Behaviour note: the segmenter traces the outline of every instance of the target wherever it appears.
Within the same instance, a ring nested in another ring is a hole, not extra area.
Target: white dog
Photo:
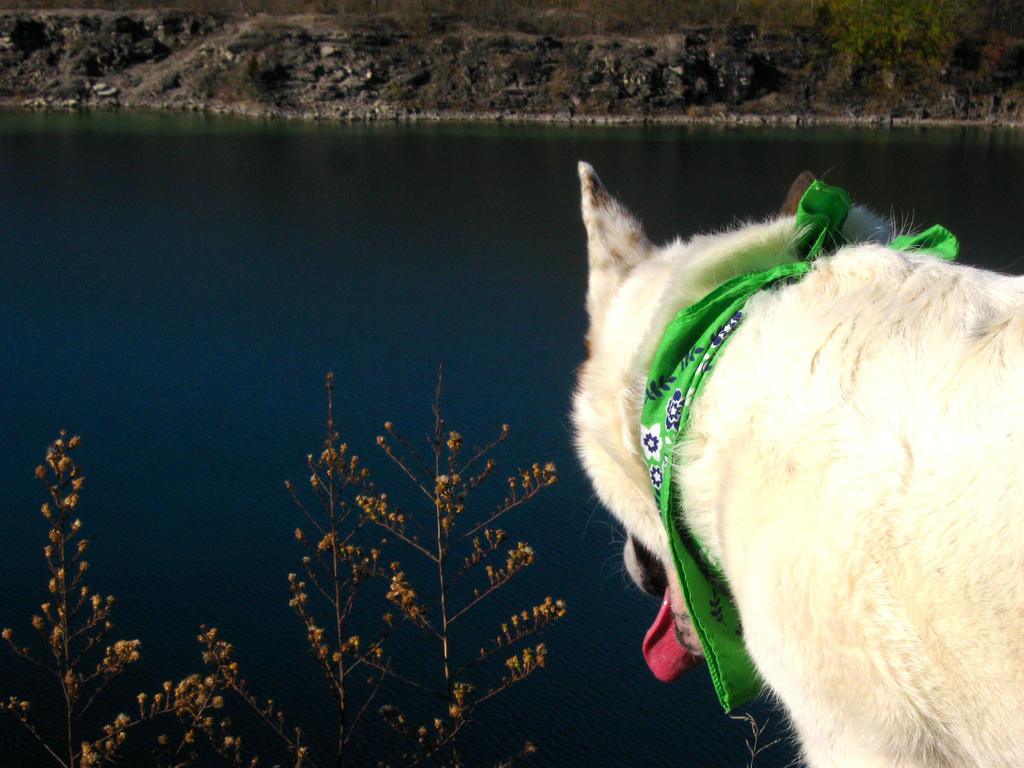
[[[787,710],[809,766],[915,766],[991,768],[1024,766],[1024,281],[944,261],[927,253],[892,250],[888,226],[855,206],[835,234],[847,244],[821,256],[799,278],[772,284],[746,301],[738,324],[695,400],[670,469],[676,480],[669,513],[725,582],[713,585],[733,601],[742,625],[742,641],[760,679]],[[780,218],[660,247],[650,244],[637,221],[604,190],[590,165],[579,164],[589,255],[587,360],[581,369],[572,413],[579,454],[599,497],[626,529],[626,564],[637,583],[667,600],[644,645],[657,676],[672,680],[702,653],[683,596],[641,436],[642,410],[651,366],[666,328],[676,315],[735,276],[800,262],[802,236],[792,212],[809,179],[802,176]]]

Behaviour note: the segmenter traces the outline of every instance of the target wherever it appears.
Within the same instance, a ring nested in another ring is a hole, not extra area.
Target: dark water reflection
[[[550,594],[569,600],[570,616],[546,636],[551,667],[493,709],[469,745],[489,765],[528,738],[542,748],[532,764],[737,766],[747,763],[747,726],[721,716],[705,674],[695,673],[674,687],[655,683],[644,666],[638,647],[654,607],[627,585],[618,561],[619,535],[598,508],[571,455],[566,414],[573,373],[583,354],[584,237],[578,214],[575,161],[585,158],[646,223],[653,240],[722,226],[774,210],[792,178],[806,167],[847,188],[855,199],[923,226],[939,220],[961,237],[964,261],[1016,272],[1021,250],[1010,234],[1017,218],[1024,149],[1020,134],[963,130],[869,130],[553,129],[504,127],[332,128],[189,119],[9,115],[0,119],[0,366],[0,476],[5,588],[0,594],[0,623],[28,636],[27,618],[44,598],[42,492],[31,476],[46,444],[63,426],[85,438],[79,457],[89,479],[81,512],[91,542],[92,584],[118,596],[117,637],[141,637],[146,658],[127,686],[128,695],[199,665],[193,636],[200,623],[216,624],[235,644],[252,680],[313,730],[325,715],[319,678],[301,647],[302,629],[287,608],[286,576],[301,555],[291,536],[299,520],[282,483],[305,478],[304,457],[322,441],[324,373],[336,372],[336,405],[344,437],[385,484],[402,482],[373,444],[384,420],[392,419],[416,440],[430,427],[430,405],[439,362],[447,361],[446,412],[470,443],[483,443],[508,421],[513,435],[500,459],[506,473],[535,460],[554,460],[561,482],[507,524],[512,536],[532,542],[539,562],[475,627],[485,639],[508,613]],[[0,696],[23,691],[23,673],[7,659],[0,664]],[[786,765],[793,754],[778,746],[757,759],[758,768]],[[761,707],[757,717],[779,736],[778,716]],[[361,765],[380,752],[380,743],[362,747]]]

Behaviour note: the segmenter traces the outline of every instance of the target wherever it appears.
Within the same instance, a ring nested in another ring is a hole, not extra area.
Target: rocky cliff
[[[963,40],[943,66],[911,73],[876,72],[829,55],[813,29],[798,29],[783,35],[762,34],[757,28],[703,29],[654,37],[559,37],[528,32],[484,32],[437,18],[412,27],[394,20],[332,17],[231,17],[183,12],[11,11],[0,13],[0,105],[40,108],[202,110],[251,115],[338,119],[415,119],[472,117],[566,121],[647,120],[974,120],[1002,123],[1024,122],[1024,42],[991,44],[983,40]]]

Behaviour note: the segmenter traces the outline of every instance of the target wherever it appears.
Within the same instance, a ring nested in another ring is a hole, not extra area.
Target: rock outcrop
[[[827,54],[813,29],[798,29],[784,35],[767,35],[750,26],[639,38],[603,37],[562,37],[524,32],[484,32],[440,19],[411,28],[394,20],[338,17],[232,17],[184,12],[10,11],[0,13],[0,104],[33,108],[203,110],[251,115],[336,119],[387,119],[474,118],[570,121],[755,120],[971,120],[1014,123],[1024,121],[1024,43],[992,46],[981,40],[963,40],[943,68],[910,74],[869,72]]]

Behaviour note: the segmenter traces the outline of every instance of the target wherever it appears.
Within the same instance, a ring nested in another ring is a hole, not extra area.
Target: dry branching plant
[[[340,440],[333,414],[333,378],[329,373],[327,435],[320,453],[307,458],[312,505],[289,483],[286,487],[309,524],[294,531],[305,551],[301,574],[289,574],[290,604],[305,628],[306,642],[332,702],[332,737],[309,740],[302,729],[290,724],[275,700],[259,697],[241,673],[232,645],[220,638],[216,628],[203,626],[198,637],[207,671],[140,695],[90,738],[82,716],[96,704],[107,685],[141,657],[139,640],[108,641],[114,597],[94,594],[84,582],[88,541],[80,537],[82,523],[74,516],[84,478],[71,456],[80,439],[61,433],[36,471],[51,497],[42,510],[51,527],[44,553],[50,574],[49,597],[31,623],[39,635],[39,649],[16,641],[11,628],[1,634],[18,658],[46,671],[64,701],[58,724],[36,716],[29,700],[14,696],[0,703],[0,712],[12,716],[56,763],[67,768],[92,768],[124,756],[123,744],[139,725],[150,724],[157,746],[147,749],[158,766],[208,765],[210,759],[235,767],[265,765],[255,752],[270,748],[262,737],[243,739],[238,730],[260,721],[295,768],[352,765],[357,727],[374,708],[396,736],[369,749],[378,765],[389,765],[388,748],[403,765],[464,766],[462,736],[479,708],[545,665],[546,645],[524,643],[566,613],[565,602],[548,597],[529,609],[516,612],[483,642],[466,638],[470,615],[534,561],[534,549],[524,542],[512,543],[497,523],[557,480],[553,464],[535,465],[509,480],[505,500],[486,513],[471,512],[466,500],[496,469],[491,453],[509,436],[508,426],[488,445],[466,452],[461,435],[448,430],[441,415],[441,375],[438,380],[428,462],[388,423],[377,443],[426,498],[426,514],[403,511],[371,484],[368,473]],[[423,653],[409,654],[409,639],[388,647],[397,631],[421,635]],[[402,546],[418,561],[406,569],[382,550]],[[233,724],[224,713],[226,700],[245,711],[245,726]],[[529,741],[499,764],[505,767],[536,749]],[[310,742],[334,744],[318,754]],[[401,705],[376,703],[384,694]],[[173,736],[160,722],[175,726]]]
[[[434,759],[452,767],[464,764],[459,738],[480,707],[546,664],[547,648],[541,643],[515,651],[510,650],[566,614],[565,602],[548,597],[529,609],[513,614],[484,645],[463,639],[461,627],[474,610],[536,560],[533,548],[522,541],[511,544],[505,531],[497,526],[500,519],[528,502],[557,479],[554,465],[535,465],[508,480],[508,494],[496,508],[481,514],[469,509],[466,498],[492,475],[497,464],[490,454],[509,436],[507,424],[496,439],[483,447],[466,452],[462,435],[448,429],[441,413],[442,369],[435,394],[433,432],[428,440],[429,452],[425,458],[388,422],[377,442],[426,499],[426,518],[397,508],[385,493],[363,493],[357,501],[367,519],[383,529],[426,565],[415,583],[397,561],[391,563],[389,597],[406,621],[418,628],[435,652],[434,671],[425,684],[441,705],[435,716],[416,722],[394,705],[380,708],[390,725],[409,742],[402,760],[413,765]],[[416,659],[419,675],[413,682],[410,671],[375,657],[366,661],[386,677],[423,686],[424,659]],[[478,669],[501,657],[500,675],[488,675]],[[462,648],[479,648],[475,653],[456,653],[456,635]],[[521,755],[534,750],[528,742]]]
[[[471,612],[535,560],[533,549],[522,541],[510,546],[505,531],[495,526],[499,518],[525,504],[556,479],[553,465],[534,466],[509,480],[508,495],[497,508],[478,516],[468,511],[466,497],[492,474],[496,464],[489,454],[508,437],[507,425],[493,442],[464,459],[462,437],[446,430],[440,407],[441,377],[436,391],[430,463],[424,462],[388,422],[378,444],[427,499],[424,515],[395,508],[387,494],[377,491],[359,460],[342,441],[334,421],[333,374],[326,381],[328,405],[327,434],[320,454],[307,456],[310,491],[304,494],[290,482],[286,485],[307,526],[295,529],[295,537],[305,550],[301,573],[289,574],[290,604],[304,626],[306,642],[333,703],[333,747],[328,755],[305,742],[303,730],[289,725],[274,701],[260,698],[241,675],[231,646],[206,629],[199,637],[215,680],[247,704],[284,745],[295,768],[353,764],[370,751],[379,765],[388,765],[392,754],[404,765],[464,765],[458,740],[478,708],[544,665],[547,651],[543,643],[514,652],[509,649],[566,614],[565,602],[547,597],[538,605],[511,616],[478,652],[457,660],[452,652],[456,634]],[[375,709],[398,736],[366,750],[360,723]],[[408,636],[391,648],[395,634],[414,627],[426,637],[425,652],[410,659]],[[397,544],[405,546],[427,568],[403,568],[398,560],[383,553]],[[485,686],[469,680],[469,676],[500,655],[505,663]],[[217,746],[224,757],[240,754],[238,738],[229,736]],[[527,741],[519,752],[499,764],[505,767],[536,749]],[[458,604],[450,597],[475,576],[477,582]],[[436,711],[421,714],[417,702],[436,701]],[[373,616],[374,600],[393,609]],[[404,704],[374,704],[384,697]],[[411,701],[415,716],[403,712]],[[302,500],[311,493],[315,504]],[[432,584],[419,583],[428,574]]]
[[[366,519],[352,500],[361,493],[372,492],[368,471],[360,467],[358,457],[350,454],[335,427],[333,409],[333,375],[327,374],[328,407],[327,433],[321,453],[308,455],[309,482],[317,505],[306,506],[292,482],[285,483],[293,500],[309,523],[310,529],[296,528],[294,536],[307,552],[302,559],[303,575],[289,574],[290,605],[305,627],[306,641],[333,703],[335,752],[328,760],[307,745],[302,728],[288,725],[285,714],[272,699],[261,698],[242,675],[232,646],[218,637],[215,629],[204,629],[198,638],[204,647],[204,659],[224,687],[239,698],[276,737],[285,748],[295,768],[350,764],[350,744],[357,732],[356,727],[378,691],[383,675],[377,668],[385,668],[382,647],[391,630],[390,617],[385,616],[378,640],[364,644],[353,628],[353,617],[359,607],[366,612],[363,586],[374,581],[383,589],[387,576],[380,562],[380,549],[364,547]],[[217,745],[222,755],[241,765],[241,740],[229,735]],[[370,674],[369,693],[356,672],[362,667]]]
[[[769,721],[766,720],[764,724],[759,724],[754,716],[748,712],[737,714],[729,714],[730,719],[748,724],[751,736],[746,739],[749,756],[748,768],[754,768],[757,757],[781,742],[781,738],[774,738],[764,743],[765,734],[769,727]]]
[[[106,642],[111,631],[114,596],[95,594],[86,583],[88,540],[81,537],[82,523],[75,515],[85,477],[71,455],[81,440],[63,431],[48,448],[44,464],[37,467],[35,475],[44,483],[50,498],[41,508],[50,528],[44,556],[50,574],[47,599],[30,621],[38,637],[34,644],[21,644],[10,627],[3,629],[2,636],[16,656],[42,671],[58,691],[62,710],[54,716],[34,712],[31,700],[14,695],[0,702],[0,711],[14,718],[54,761],[65,768],[88,768],[112,762],[119,757],[130,732],[145,723],[155,727],[164,720],[175,726],[173,739],[167,732],[158,735],[154,761],[159,765],[188,765],[198,760],[197,742],[225,724],[217,715],[223,702],[216,679],[193,674],[177,683],[168,681],[154,695],[140,694],[127,709],[135,714],[121,712],[91,735],[83,717],[100,701],[106,687],[141,657],[139,639]]]

